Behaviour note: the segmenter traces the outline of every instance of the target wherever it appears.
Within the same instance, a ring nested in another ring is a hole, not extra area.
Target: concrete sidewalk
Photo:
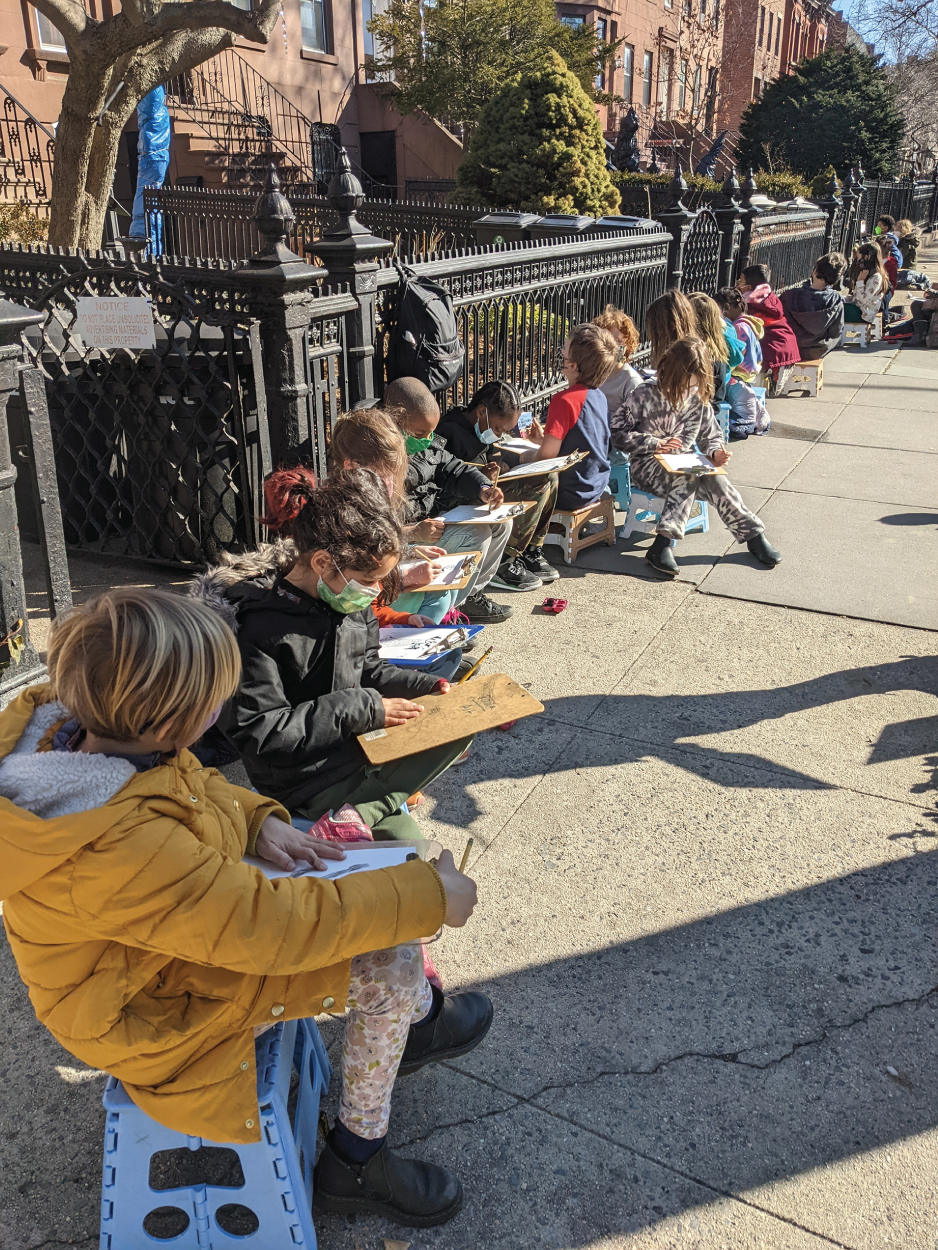
[[[505,596],[516,615],[488,632],[496,661],[545,703],[545,715],[480,737],[468,762],[433,785],[423,827],[458,856],[471,834],[481,905],[466,929],[448,932],[432,951],[449,989],[480,985],[495,999],[496,1021],[485,1043],[463,1061],[418,1072],[396,1089],[390,1136],[395,1148],[452,1166],[466,1184],[466,1209],[450,1226],[421,1233],[369,1219],[317,1221],[321,1250],[384,1250],[387,1238],[420,1250],[575,1250],[823,1250],[922,1250],[936,1245],[938,986],[934,920],[938,873],[938,618],[935,601],[937,352],[880,348],[831,356],[820,401],[773,401],[775,436],[737,444],[731,472],[764,515],[785,562],[771,573],[734,554],[721,527],[680,544],[681,581],[647,578],[640,546],[587,552],[553,589],[571,602],[557,618],[538,611],[541,594]],[[97,1246],[103,1078],[66,1055],[36,1023],[6,946],[0,950],[6,1028],[0,1241],[5,1250]],[[341,1024],[324,1019],[323,1032],[336,1058]],[[106,583],[107,571],[80,562],[74,572]]]

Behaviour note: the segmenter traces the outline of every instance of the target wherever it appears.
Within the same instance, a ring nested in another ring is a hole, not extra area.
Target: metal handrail
[[[56,137],[54,131],[50,130],[46,125],[38,120],[9,90],[5,85],[0,82],[0,91],[6,96],[37,126],[54,141]]]

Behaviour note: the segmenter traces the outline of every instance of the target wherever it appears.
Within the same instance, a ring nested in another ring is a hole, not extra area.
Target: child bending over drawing
[[[238,688],[240,664],[236,640],[216,612],[167,591],[126,589],[111,592],[55,621],[49,648],[50,683],[28,688],[0,714],[0,818],[4,920],[12,952],[39,1019],[78,1060],[115,1075],[144,1112],[173,1130],[219,1142],[259,1142],[254,1035],[270,1026],[327,1011],[348,1011],[338,1117],[315,1168],[316,1203],[327,1212],[370,1212],[419,1227],[442,1223],[459,1211],[463,1196],[459,1179],[435,1164],[401,1159],[385,1145],[395,1075],[466,1053],[482,1040],[492,1020],[491,1002],[480,992],[445,997],[430,989],[422,971],[419,940],[442,925],[463,926],[473,911],[477,891],[444,851],[436,867],[421,861],[326,881],[308,875],[270,880],[242,857],[249,852],[278,865],[302,860],[319,869],[345,852],[292,829],[289,812],[268,797],[231,785],[214,769],[202,769],[189,749]]]

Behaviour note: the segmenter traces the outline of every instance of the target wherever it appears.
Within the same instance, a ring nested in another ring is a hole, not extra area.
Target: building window
[[[710,129],[713,124],[717,95],[718,69],[714,67],[709,69],[708,74],[708,79],[705,114],[705,128]]]
[[[701,24],[705,24],[707,17],[707,0],[699,0],[699,20]]]
[[[720,5],[719,0],[714,0],[713,17],[713,26],[714,30],[718,30],[720,19]]]
[[[673,51],[669,49],[661,52],[659,59],[659,78],[658,103],[660,114],[665,119],[670,118],[671,110],[671,87],[673,60]]]
[[[763,48],[763,43],[765,27],[766,10],[764,6],[760,6],[760,16],[758,36],[758,46]]]
[[[300,6],[301,12],[302,46],[304,50],[325,53],[330,51],[328,39],[328,25],[326,7],[327,0],[301,0]]]
[[[664,9],[673,9],[673,0],[664,0]]]
[[[585,24],[585,19],[583,16],[569,15],[563,15],[559,18],[562,24],[573,29],[581,29]]]
[[[781,14],[777,18],[775,44],[775,55],[778,56],[780,51],[780,39],[782,27],[782,23]]]
[[[621,54],[623,74],[623,97],[630,104],[633,98],[634,47],[626,44],[622,46]]]
[[[774,12],[769,10],[768,19],[768,27],[766,47],[767,51],[771,52],[773,34]]]
[[[758,101],[761,97],[762,84],[760,78],[755,78],[753,88],[753,98]]]
[[[63,53],[67,51],[63,35],[51,21],[37,10],[36,15],[40,47],[45,50],[54,51]]]
[[[701,81],[702,73],[701,66],[698,64],[695,69],[693,80],[693,94],[692,98],[694,111],[699,108],[701,100]]]
[[[686,106],[687,86],[687,80],[689,65],[687,60],[680,61],[679,74],[678,95],[679,103],[679,109],[683,110]]]
[[[683,12],[685,18],[690,19],[692,12],[692,0],[684,0]]]
[[[642,88],[642,105],[645,107],[650,107],[652,102],[652,86],[653,54],[646,50],[643,57]]]
[[[603,42],[608,42],[607,37],[608,23],[606,19],[597,19],[596,24],[596,33],[597,39]],[[594,82],[595,89],[600,91],[605,90],[605,67],[597,73]]]

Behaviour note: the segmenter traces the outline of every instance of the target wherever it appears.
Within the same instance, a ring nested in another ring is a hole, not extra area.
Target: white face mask
[[[485,416],[488,428],[482,431],[478,419],[475,424],[474,429],[477,438],[483,443],[489,445],[494,444],[498,438],[498,434],[488,425],[489,419],[487,412]]]

